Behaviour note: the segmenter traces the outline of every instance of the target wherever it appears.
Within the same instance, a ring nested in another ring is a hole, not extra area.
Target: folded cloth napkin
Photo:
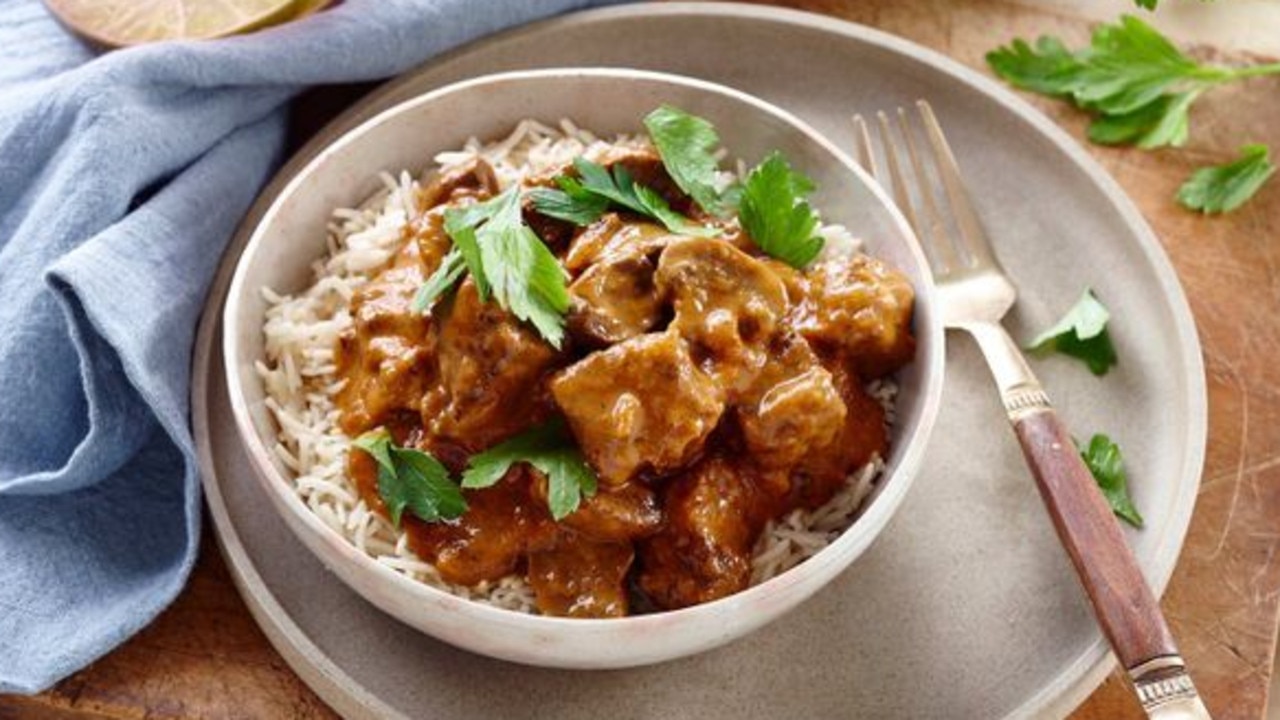
[[[280,158],[288,100],[307,85],[375,79],[399,73],[434,54],[504,27],[595,3],[600,0],[352,0],[309,19],[251,35],[215,41],[167,43],[118,51],[97,58],[52,21],[38,0],[0,0],[0,692],[38,692],[113,648],[152,620],[183,587],[197,552],[200,514],[197,469],[188,422],[189,362],[195,324],[210,279],[229,236]]]

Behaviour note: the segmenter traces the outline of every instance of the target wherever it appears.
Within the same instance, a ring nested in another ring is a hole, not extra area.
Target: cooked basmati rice
[[[419,182],[404,170],[396,177],[384,172],[379,176],[385,187],[357,208],[337,208],[328,224],[327,254],[313,264],[314,283],[298,295],[280,295],[268,287],[261,290],[269,305],[264,326],[266,361],[255,364],[268,396],[266,404],[279,426],[274,452],[293,477],[294,490],[311,511],[328,526],[379,563],[420,582],[472,600],[515,611],[537,613],[533,593],[524,578],[514,574],[470,587],[450,584],[408,547],[407,537],[365,504],[345,470],[350,439],[339,428],[336,396],[344,381],[337,377],[334,353],[339,335],[353,323],[348,306],[355,292],[392,258],[400,246],[403,227],[421,210],[416,206]],[[883,469],[879,457],[852,474],[847,485],[830,502],[814,511],[796,510],[768,524],[754,551],[751,581],[754,585],[782,573],[817,553],[851,525]],[[563,165],[582,153],[593,159],[610,145],[565,119],[557,129],[526,119],[505,139],[486,145],[473,138],[460,150],[438,154],[434,159],[437,171],[481,156],[491,164],[502,187]],[[820,230],[827,244],[824,253],[856,253],[860,246],[840,225],[829,225]],[[892,424],[896,385],[890,381],[875,381],[867,389],[886,408],[886,421]],[[644,138],[616,137],[612,145],[644,145]],[[726,186],[737,176],[722,172],[719,182]]]

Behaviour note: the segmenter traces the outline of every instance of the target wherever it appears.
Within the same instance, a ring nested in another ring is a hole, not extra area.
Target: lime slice
[[[335,2],[335,0],[295,0],[293,12],[287,21],[291,21],[301,19],[325,9]]]
[[[45,0],[47,6],[56,17],[73,31],[98,44],[117,47],[164,40],[213,38],[253,30],[291,18],[298,10],[298,6],[315,4],[310,0]]]

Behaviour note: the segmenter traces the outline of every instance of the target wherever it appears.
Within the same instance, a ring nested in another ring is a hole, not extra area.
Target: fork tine
[[[953,272],[961,269],[964,265],[948,232],[934,195],[929,178],[921,161],[906,113],[902,108],[898,108],[898,120],[916,180],[916,184],[927,216],[933,248],[941,260],[943,268],[940,272]],[[921,227],[917,225],[917,234],[922,234]],[[887,131],[888,122],[886,117],[884,123]]]
[[[860,165],[871,174],[878,184],[886,186],[884,174],[876,159],[868,125],[861,114],[855,114],[852,118],[856,133],[856,139],[857,160]]]
[[[976,264],[1000,267],[974,210],[968,193],[963,183],[956,160],[937,119],[928,102],[924,100],[917,100],[916,104],[934,153],[935,164],[954,215],[964,249]]]
[[[888,182],[882,177],[877,178],[878,183],[883,187],[892,191],[896,204],[904,215],[908,223],[920,239],[928,259],[937,274],[941,274],[945,269],[936,249],[936,241],[926,236],[927,229],[922,227],[907,189],[905,176],[887,116],[881,111],[877,115],[881,145],[888,169]]]
[[[919,232],[920,225],[915,210],[905,183],[905,177],[895,151],[892,136],[889,131],[888,119],[883,112],[878,112],[877,117],[880,128],[880,135],[890,177],[890,184],[896,203],[903,212],[912,228]]]

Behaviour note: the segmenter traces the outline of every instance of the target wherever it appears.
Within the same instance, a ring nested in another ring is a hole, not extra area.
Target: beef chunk
[[[664,505],[667,523],[663,530],[639,544],[641,561],[639,585],[653,603],[662,609],[677,609],[722,598],[746,588],[749,582],[751,551],[760,527],[753,518],[754,492],[749,481],[726,458],[711,456],[674,478],[666,490]]]
[[[530,476],[524,467],[516,467],[496,484],[488,488],[465,491],[469,510],[455,521],[426,523],[406,513],[403,520],[409,531],[410,545],[416,554],[434,565],[445,581],[465,585],[497,580],[515,571],[525,553],[551,548],[555,543],[559,531],[543,504],[535,500],[530,493]]]
[[[804,340],[794,336],[787,336],[772,350],[770,360],[735,411],[744,441],[752,459],[763,469],[772,470],[790,469],[816,450],[827,448],[845,423],[846,408],[832,375],[822,365]]]
[[[499,190],[499,184],[492,166],[485,159],[477,157],[461,164],[445,169],[433,178],[419,191],[419,206],[430,209],[442,203],[446,203],[468,196],[483,200],[497,194]]]
[[[835,362],[827,364],[846,407],[844,421],[831,442],[822,447],[813,449],[798,468],[796,485],[797,503],[809,508],[816,508],[827,502],[847,481],[849,475],[878,455],[884,456],[889,446],[883,407],[864,390],[858,376]]]
[[[606,485],[621,485],[645,468],[661,473],[677,469],[697,455],[725,409],[723,399],[716,385],[694,365],[684,342],[675,333],[665,332],[637,337],[586,357],[555,376],[550,385],[555,401],[563,411],[584,454]]]
[[[444,229],[444,214],[447,207],[437,206],[419,215],[405,227],[406,240],[417,244],[420,259],[423,265],[424,275],[428,277],[439,267],[444,257],[453,246],[453,242]]]
[[[595,495],[583,498],[578,509],[561,520],[561,525],[598,542],[624,542],[651,535],[662,526],[663,516],[653,492],[639,483],[628,483],[616,488],[604,487],[599,489]]]
[[[634,550],[629,543],[596,543],[580,538],[570,538],[551,550],[530,554],[528,562],[528,579],[534,592],[538,608],[545,614],[558,616],[592,618],[622,617],[628,613],[628,601],[625,578],[634,558]]]
[[[407,409],[415,411],[426,387],[433,376],[435,336],[427,319],[412,310],[412,301],[425,275],[416,243],[407,243],[387,269],[357,291],[351,301],[352,326],[340,336],[336,356],[339,375],[347,379],[338,396],[341,426],[348,435],[356,435],[384,423],[396,411]]]
[[[850,258],[838,258],[817,263],[806,271],[807,296],[804,302],[798,304],[793,318],[798,331],[819,349],[842,354],[864,379],[882,377],[904,366],[913,356],[915,343],[911,328],[914,293],[909,281],[899,272],[868,256],[858,255]]]
[[[472,279],[468,278],[459,287],[452,300],[442,307],[437,352],[440,381],[428,391],[422,402],[423,423],[433,435],[445,438],[473,451],[484,449],[517,433],[539,419],[547,402],[540,388],[543,375],[555,368],[560,356],[535,331],[493,302],[482,302]]]

